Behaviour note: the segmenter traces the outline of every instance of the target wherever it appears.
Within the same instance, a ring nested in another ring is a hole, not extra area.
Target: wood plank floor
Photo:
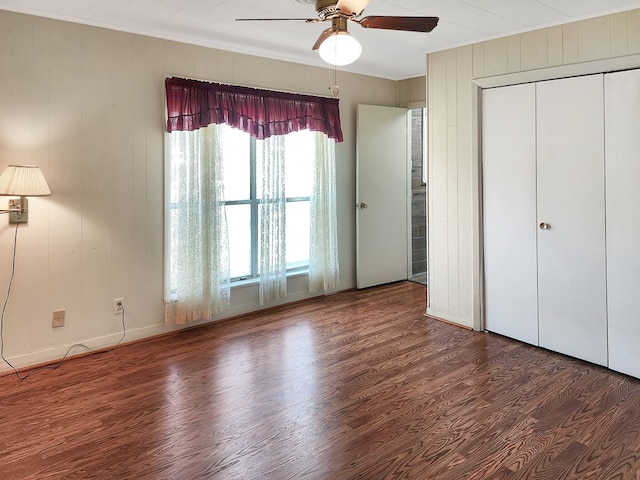
[[[425,286],[406,282],[355,292],[347,292],[126,346],[109,353],[70,360],[57,370],[42,370],[21,383],[12,376],[0,377],[0,479],[404,479],[598,479],[640,479],[640,381],[604,369],[490,334],[469,331],[424,317]]]

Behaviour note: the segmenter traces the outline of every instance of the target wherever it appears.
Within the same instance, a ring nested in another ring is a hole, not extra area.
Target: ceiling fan
[[[365,7],[369,4],[370,0],[315,0],[315,7],[317,18],[254,18],[236,19],[236,21],[304,21],[308,23],[332,22],[332,26],[323,31],[313,46],[313,50],[320,50],[321,57],[326,61],[334,65],[345,65],[354,61],[359,57],[361,50],[359,43],[348,34],[347,27],[348,22],[356,23],[365,28],[421,32],[430,32],[438,25],[439,17],[381,16],[371,16],[361,17]]]

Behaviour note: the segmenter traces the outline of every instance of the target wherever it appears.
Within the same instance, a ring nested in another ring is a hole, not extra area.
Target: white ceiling
[[[236,18],[269,18],[274,17],[315,18],[314,0],[0,0],[0,9],[26,13],[232,51],[317,66],[326,66],[311,48],[322,31],[329,26],[326,22],[309,24],[302,21],[236,22]],[[432,33],[401,32],[363,28],[355,24],[349,24],[349,30],[363,45],[363,54],[357,62],[340,70],[398,80],[424,75],[426,53],[534,29],[640,7],[640,0],[371,0],[363,15],[440,16],[440,23]]]

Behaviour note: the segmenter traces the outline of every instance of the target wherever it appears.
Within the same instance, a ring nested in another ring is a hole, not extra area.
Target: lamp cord
[[[54,370],[60,367],[67,358],[73,348],[78,347],[83,348],[92,353],[107,353],[111,352],[120,346],[126,335],[125,310],[124,305],[122,305],[121,319],[123,332],[121,337],[113,347],[105,350],[95,350],[83,344],[75,344],[70,347],[59,362],[52,364],[39,366],[32,369],[25,375],[20,375],[20,373],[8,359],[4,355],[4,319],[7,306],[9,301],[15,274],[17,245],[17,239],[19,223],[17,223],[15,228],[11,272],[5,300],[0,315],[0,357],[11,369],[18,380],[23,381],[39,370],[48,369]]]
[[[0,356],[19,378],[21,378],[15,367],[4,357],[4,319],[6,310],[10,296],[15,273],[17,242],[17,238],[19,223],[16,223],[14,238],[14,243],[12,257],[12,261],[11,272],[6,296],[0,316]]]

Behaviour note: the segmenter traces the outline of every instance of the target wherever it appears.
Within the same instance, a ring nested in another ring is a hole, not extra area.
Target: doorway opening
[[[425,140],[426,108],[411,108],[409,112],[409,124],[411,171],[411,246],[409,256],[410,267],[409,280],[423,285],[427,285],[427,224],[426,205],[427,201],[426,170]]]

